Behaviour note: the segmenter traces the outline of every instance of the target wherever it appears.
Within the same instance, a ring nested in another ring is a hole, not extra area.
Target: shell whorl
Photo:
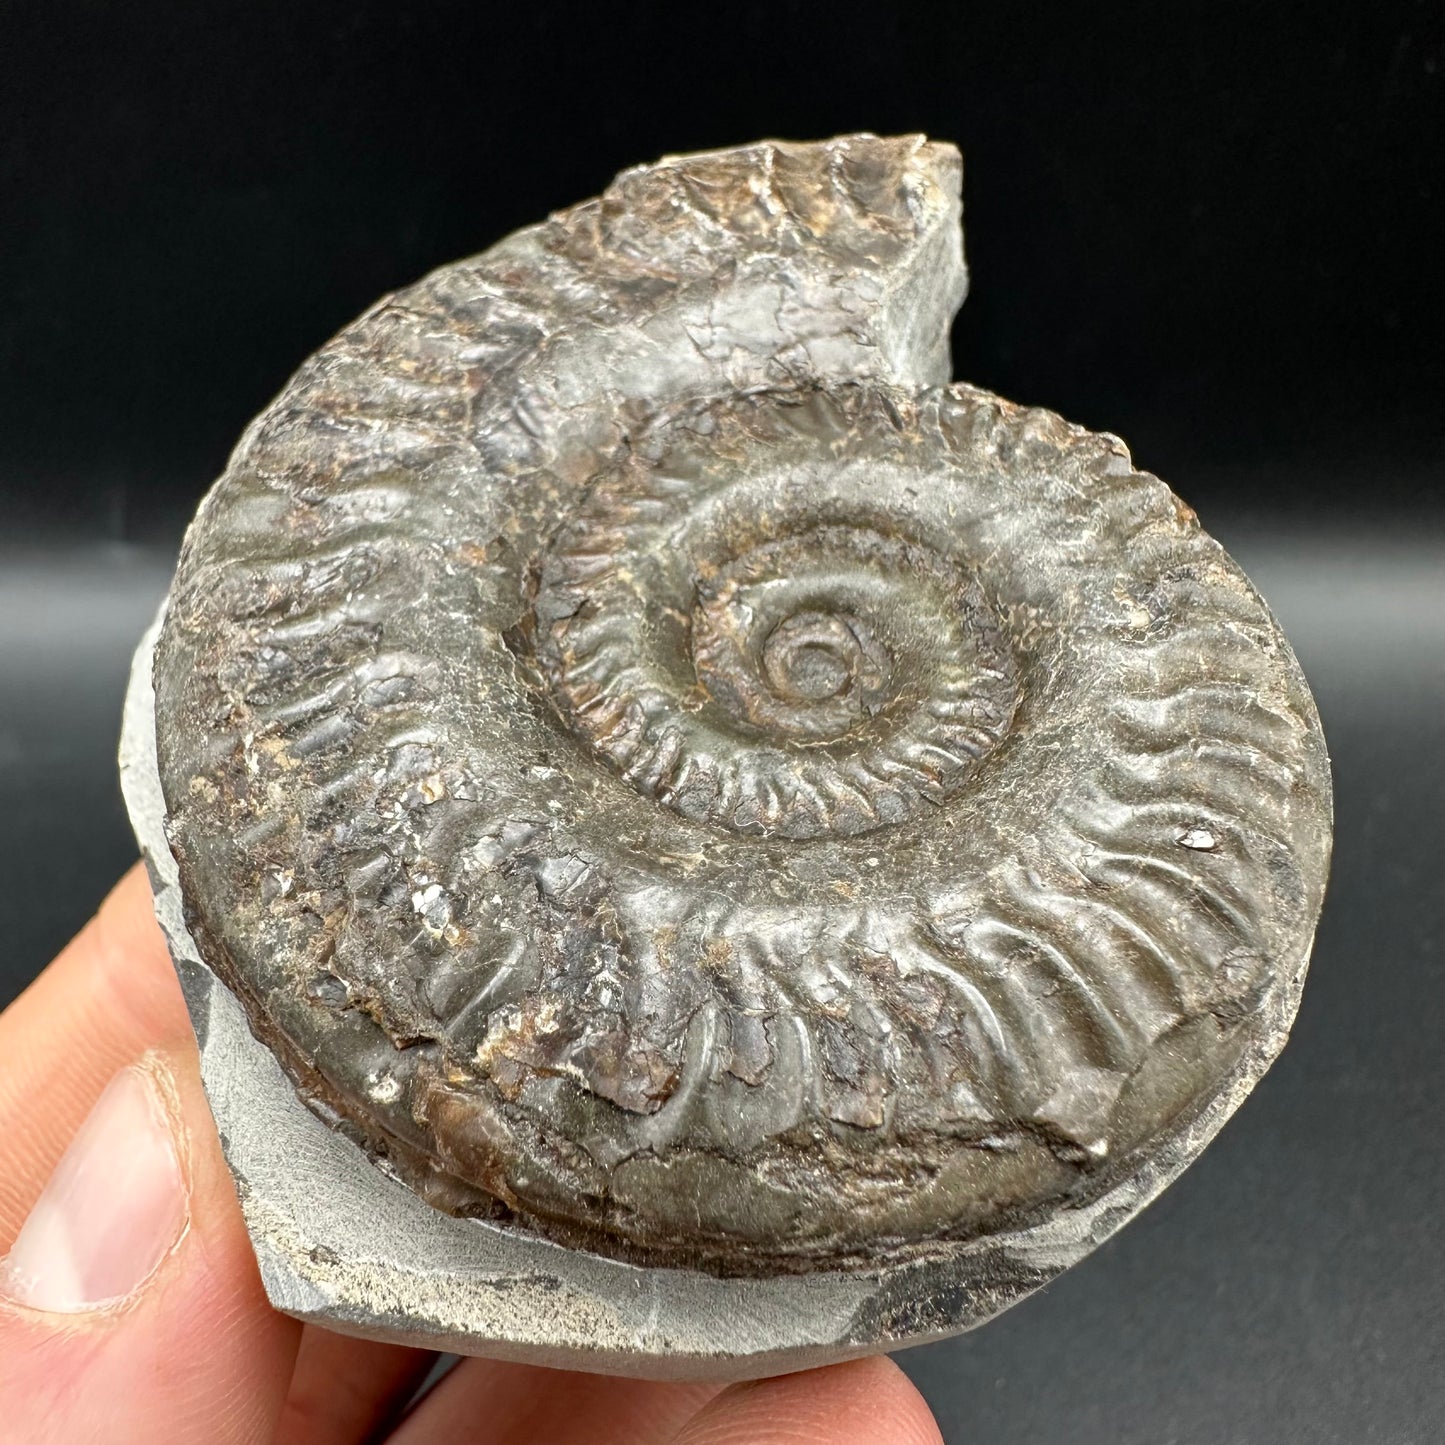
[[[775,408],[696,406],[650,432],[647,444],[593,484],[542,560],[536,605],[539,656],[572,727],[635,788],[691,820],[754,834],[804,839],[865,832],[915,816],[954,793],[1007,729],[1016,699],[1015,667],[1000,624],[967,562],[910,535],[910,508],[883,494],[867,454],[844,457],[815,428],[821,421],[847,446],[852,412],[800,395]]]
[[[956,151],[918,139],[851,138],[679,158],[624,174],[606,194],[385,299],[313,357],[245,436],[188,537],[156,661],[160,757],[172,839],[202,948],[310,1100],[434,1204],[625,1258],[733,1270],[850,1267],[998,1229],[1102,1188],[1220,1092],[1304,962],[1328,858],[1328,776],[1314,708],[1286,643],[1247,581],[1162,483],[1134,471],[1121,443],[947,380],[947,323],[963,296]]]

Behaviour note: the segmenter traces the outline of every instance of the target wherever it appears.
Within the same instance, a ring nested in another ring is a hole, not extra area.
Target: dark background
[[[923,130],[963,145],[972,293],[954,333],[959,375],[1128,439],[1141,463],[1167,477],[1254,576],[1290,633],[1319,700],[1338,776],[1336,868],[1294,1044],[1218,1143],[1162,1201],[1089,1261],[982,1333],[902,1356],[954,1442],[1197,1445],[1439,1441],[1445,1434],[1445,1170],[1441,1153],[1445,647],[1445,116],[1441,6],[1433,3],[986,5],[638,5],[86,3],[0,3],[0,821],[0,1004],[16,993],[88,914],[134,853],[114,783],[113,751],[127,655],[163,591],[182,525],[242,428],[306,354],[383,292],[600,189],[618,168],[672,151],[851,130]]]

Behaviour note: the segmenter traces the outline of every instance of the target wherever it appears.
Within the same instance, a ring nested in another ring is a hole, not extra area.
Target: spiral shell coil
[[[851,137],[674,159],[622,175],[605,194],[384,299],[310,359],[247,432],[189,534],[155,663],[160,759],[171,837],[199,945],[311,1105],[435,1207],[619,1259],[728,1274],[861,1269],[938,1252],[1103,1194],[1281,1046],[1322,898],[1329,844],[1329,775],[1316,712],[1287,642],[1242,573],[1162,482],[1135,470],[1122,443],[948,379],[947,323],[964,296],[956,151],[918,138]]]

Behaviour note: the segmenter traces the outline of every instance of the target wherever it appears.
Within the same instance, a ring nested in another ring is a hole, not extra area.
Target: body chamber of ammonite
[[[964,293],[956,151],[921,139],[860,137],[687,156],[626,173],[604,194],[384,299],[311,358],[244,437],[190,530],[158,636],[143,652],[129,707],[126,783],[201,1040],[206,1081],[267,1283],[278,1306],[350,1330],[476,1352],[639,1373],[758,1374],[939,1335],[986,1319],[1086,1252],[1150,1199],[1202,1148],[1285,1042],[1321,901],[1330,839],[1327,760],[1313,704],[1287,643],[1246,578],[1163,483],[1135,471],[1121,443],[948,379],[947,326]]]

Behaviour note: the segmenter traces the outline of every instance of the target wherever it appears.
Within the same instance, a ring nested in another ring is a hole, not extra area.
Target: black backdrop
[[[80,922],[133,853],[111,774],[125,657],[163,588],[181,526],[242,427],[307,353],[382,292],[599,189],[618,168],[671,151],[852,130],[923,130],[963,145],[972,294],[954,332],[957,374],[1127,438],[1142,464],[1167,477],[1254,575],[1294,640],[1320,699],[1340,790],[1335,876],[1295,1043],[1249,1105],[1184,1181],[1102,1253],[983,1333],[902,1357],[937,1409],[949,1442],[1427,1442],[1445,1434],[1442,1154],[1441,710],[1445,708],[1445,263],[1445,29],[1437,1],[1340,4],[678,5],[115,3],[0,5],[0,833],[0,1003],[14,994]]]

